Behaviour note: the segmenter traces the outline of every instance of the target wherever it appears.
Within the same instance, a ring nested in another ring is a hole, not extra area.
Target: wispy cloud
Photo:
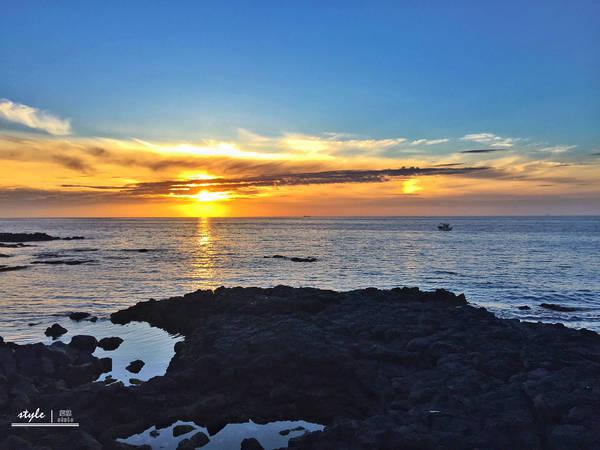
[[[11,122],[26,126],[33,129],[41,130],[53,135],[67,135],[71,134],[71,127],[69,119],[62,119],[37,108],[22,104],[13,102],[7,99],[0,99],[0,118],[5,120]]]
[[[419,145],[435,145],[449,142],[449,138],[442,138],[440,139],[420,139],[414,140],[409,144],[414,146]]]
[[[512,147],[519,138],[502,137],[491,133],[471,133],[473,134],[468,134],[462,137],[461,140],[480,143],[488,145],[492,147]]]
[[[551,153],[556,154],[564,153],[576,147],[576,145],[558,145],[554,146],[548,146],[540,148],[536,151]]]

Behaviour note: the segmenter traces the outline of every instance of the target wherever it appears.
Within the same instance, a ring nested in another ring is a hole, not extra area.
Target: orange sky
[[[0,215],[4,217],[35,216],[156,216],[278,216],[301,215],[459,215],[600,213],[600,178],[596,156],[572,158],[564,148],[532,143],[521,145],[505,142],[482,149],[486,135],[480,136],[482,142],[461,138],[434,140],[398,137],[375,139],[330,133],[319,136],[285,133],[274,136],[262,136],[247,130],[238,130],[237,139],[223,140],[209,138],[193,142],[151,142],[135,139],[88,138],[72,136],[46,136],[39,133],[7,131],[0,134]]]

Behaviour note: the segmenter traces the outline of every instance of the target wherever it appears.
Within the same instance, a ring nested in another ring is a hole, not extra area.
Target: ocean
[[[466,295],[469,302],[485,307],[500,316],[530,321],[561,322],[568,326],[600,331],[600,217],[451,217],[337,218],[113,219],[0,219],[0,232],[42,232],[61,237],[81,235],[85,240],[34,242],[32,247],[0,249],[7,257],[1,258],[0,263],[8,266],[25,265],[28,269],[0,273],[0,337],[18,342],[43,341],[43,329],[70,311],[85,311],[104,319],[112,312],[150,298],[160,299],[219,286],[308,286],[339,290],[373,287],[386,289],[401,286],[417,286],[425,290],[441,288]],[[555,303],[575,308],[575,312],[557,312],[539,307],[540,303]],[[283,258],[264,258],[272,255],[318,258],[313,262],[297,262]],[[454,228],[449,232],[437,231],[438,222],[450,222]],[[47,262],[88,260],[80,265],[51,264]],[[530,310],[519,310],[518,306],[530,306]]]

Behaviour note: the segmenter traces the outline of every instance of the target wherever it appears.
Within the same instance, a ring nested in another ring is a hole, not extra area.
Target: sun
[[[229,196],[227,192],[211,192],[207,190],[202,190],[197,194],[190,196],[195,199],[199,202],[210,202],[228,200]]]

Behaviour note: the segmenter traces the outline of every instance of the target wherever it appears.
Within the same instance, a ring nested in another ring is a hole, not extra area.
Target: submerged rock
[[[559,312],[572,312],[577,311],[577,308],[570,307],[566,307],[558,304],[548,303],[544,303],[540,304],[540,307],[551,310]]]
[[[280,431],[279,434],[285,436],[291,433],[292,432],[305,430],[306,429],[302,426],[300,426],[293,428]]]
[[[102,348],[103,350],[110,351],[117,349],[123,341],[123,339],[119,337],[106,337],[101,339],[98,343],[98,347]]]
[[[521,310],[529,310],[532,308],[526,305],[521,305],[523,306],[519,306],[518,309]]]
[[[269,256],[264,256],[264,258],[281,259],[288,260],[294,262],[314,262],[318,261],[318,259],[314,257],[290,257],[282,255],[276,254],[277,255]]]
[[[45,334],[47,336],[51,337],[55,339],[64,334],[67,332],[67,329],[63,327],[60,324],[56,323],[46,329]]]

